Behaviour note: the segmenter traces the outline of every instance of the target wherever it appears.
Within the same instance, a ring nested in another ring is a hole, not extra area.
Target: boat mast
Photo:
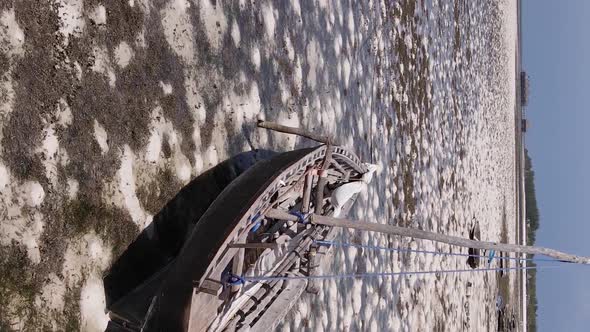
[[[392,225],[355,220],[336,218],[315,214],[311,214],[308,219],[313,224],[367,231],[433,241],[462,247],[480,249],[536,255],[542,255],[554,258],[560,261],[582,264],[590,264],[590,257],[579,256],[548,248],[513,244],[479,241],[412,228],[402,227]],[[298,217],[292,215],[283,210],[272,209],[265,213],[266,217],[284,220],[298,221]]]
[[[368,231],[434,241],[462,247],[489,250],[536,255],[542,255],[554,258],[561,261],[582,264],[586,264],[590,265],[590,257],[579,256],[563,252],[550,248],[520,245],[514,244],[479,241],[412,228],[402,227],[392,225],[346,219],[335,218],[318,214],[311,214],[309,218],[310,222],[314,224]],[[264,128],[290,134],[302,136],[330,146],[334,141],[328,136],[324,136],[313,133],[300,128],[285,126],[271,122],[263,121],[259,121],[257,126]],[[298,217],[292,215],[285,211],[275,209],[271,209],[265,213],[266,217],[283,220],[298,221]]]

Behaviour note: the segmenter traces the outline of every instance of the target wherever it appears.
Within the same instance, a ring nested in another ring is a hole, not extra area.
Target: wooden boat
[[[329,226],[312,225],[304,221],[304,215],[310,213],[329,215],[333,213],[335,201],[329,198],[334,190],[348,183],[361,181],[368,168],[352,152],[340,147],[322,145],[318,147],[286,152],[258,162],[232,181],[224,188],[192,227],[179,227],[191,232],[185,240],[175,237],[184,244],[173,259],[159,261],[161,268],[135,288],[123,296],[119,293],[116,301],[106,301],[111,320],[107,331],[225,331],[244,330],[265,331],[273,329],[307,287],[312,292],[317,290],[305,280],[286,282],[279,280],[254,282],[241,285],[228,281],[228,276],[307,275],[314,273],[314,267],[319,265],[317,251],[326,251],[327,247],[318,247],[313,240],[333,239],[337,231]],[[290,211],[301,217],[299,222],[279,220],[264,216],[270,208]],[[354,195],[336,207],[341,215],[346,213],[355,199]],[[107,294],[113,283],[107,276],[105,283]],[[149,257],[143,256],[143,262],[149,262]],[[171,249],[167,255],[173,256]]]
[[[342,219],[354,202],[357,194],[371,178],[375,165],[363,164],[351,151],[330,145],[330,140],[295,128],[263,123],[261,127],[296,134],[326,143],[318,147],[286,152],[255,164],[240,175],[212,181],[199,178],[181,192],[198,192],[200,188],[217,198],[213,200],[198,200],[188,213],[179,213],[183,208],[176,197],[162,212],[170,217],[167,223],[156,217],[153,228],[148,228],[130,248],[130,252],[122,257],[122,262],[136,262],[137,269],[116,263],[105,279],[107,306],[111,319],[106,331],[268,331],[274,329],[306,288],[312,293],[318,289],[309,284],[319,264],[318,257],[324,257],[328,247],[317,245],[319,240],[332,240],[340,227],[440,242],[475,250],[489,250],[553,257],[555,261],[590,264],[590,257],[578,256],[547,248],[481,241],[415,229],[380,223]],[[151,251],[134,250],[146,243],[158,248]],[[523,260],[520,267],[491,269],[503,271],[528,268]],[[121,287],[115,277],[130,275]],[[216,168],[206,173],[216,178]],[[446,272],[471,272],[471,270],[451,270]]]

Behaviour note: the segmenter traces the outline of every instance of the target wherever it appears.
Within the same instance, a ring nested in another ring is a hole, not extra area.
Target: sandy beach
[[[350,216],[466,237],[475,220],[480,224],[483,240],[516,242],[513,232],[502,233],[516,228],[515,129],[515,51],[517,28],[516,1],[318,1],[238,1],[230,2],[175,0],[26,0],[0,2],[0,249],[0,331],[71,330],[102,331],[106,324],[102,276],[110,265],[169,199],[194,177],[234,154],[255,149],[285,151],[314,144],[298,138],[254,128],[260,118],[328,133],[380,168],[368,190],[362,194]],[[494,271],[456,275],[444,274],[377,279],[325,281],[318,295],[305,294],[278,330],[287,331],[487,331],[496,330],[496,298],[499,287]],[[464,258],[376,252],[351,248],[335,250],[323,273],[386,272],[466,268]],[[448,246],[363,233],[344,232],[339,241],[390,247],[450,251]]]

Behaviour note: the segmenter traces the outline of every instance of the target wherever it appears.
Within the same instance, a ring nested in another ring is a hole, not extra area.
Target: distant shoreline
[[[517,219],[517,235],[518,243],[527,245],[525,216],[526,216],[524,173],[524,162],[525,136],[522,130],[522,120],[524,117],[524,111],[521,101],[520,73],[522,72],[522,0],[517,0],[517,30],[515,72],[516,87],[515,116],[516,153],[515,160],[516,181],[518,210]],[[521,317],[522,331],[527,331],[527,315],[528,308],[526,279],[527,281],[527,274],[526,270],[521,270],[520,275],[519,286],[521,291],[520,296]],[[523,266],[526,266],[526,262],[522,262]]]

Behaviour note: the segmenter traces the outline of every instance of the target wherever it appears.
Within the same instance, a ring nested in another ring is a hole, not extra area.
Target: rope
[[[251,217],[250,223],[251,222],[256,224],[250,229],[250,230],[251,233],[255,233],[260,227],[261,226],[261,222],[257,220],[259,219],[261,215],[260,212]]]
[[[490,266],[492,262],[495,257],[496,251],[492,249],[492,250],[489,251],[488,260],[488,267]]]
[[[235,286],[244,284],[245,282],[244,278],[241,276],[233,274],[229,272],[224,272],[221,277],[223,286]]]
[[[298,222],[304,224],[308,224],[309,222],[307,219],[309,215],[305,215],[301,212],[299,211],[294,210],[289,212],[289,214],[296,216],[298,218]]]
[[[420,250],[415,249],[399,248],[392,248],[377,246],[343,243],[321,240],[316,240],[315,243],[319,245],[331,246],[340,247],[352,247],[368,249],[389,251],[404,252],[422,253],[427,254],[449,256],[458,256],[465,257],[484,258],[489,259],[489,256],[481,255],[476,255],[460,253],[448,253],[436,251]],[[494,257],[497,259],[505,260],[528,261],[535,261],[558,262],[565,262],[563,261],[554,259],[532,258],[506,257]]]
[[[274,281],[279,280],[316,280],[339,279],[368,278],[382,277],[405,276],[433,274],[448,274],[472,272],[500,271],[523,270],[530,270],[542,268],[555,268],[558,266],[547,266],[537,267],[539,266],[532,267],[529,266],[525,267],[499,268],[469,269],[441,270],[419,271],[408,271],[384,273],[364,273],[350,274],[328,275],[296,276],[243,276],[241,277],[244,282]]]

